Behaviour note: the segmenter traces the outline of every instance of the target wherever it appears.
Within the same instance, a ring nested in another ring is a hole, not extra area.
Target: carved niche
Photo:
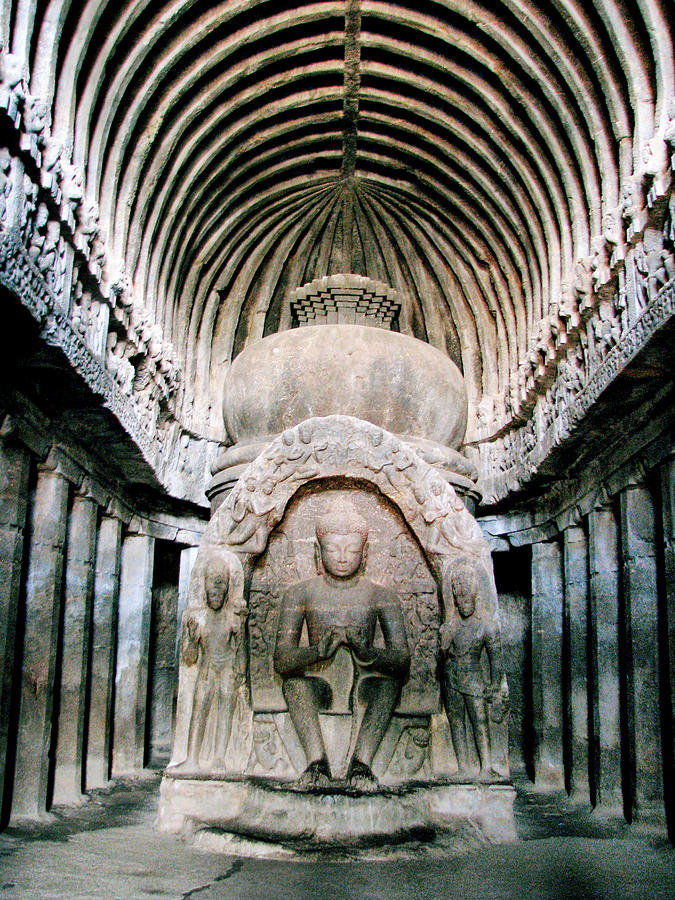
[[[308,420],[280,435],[249,465],[207,528],[193,575],[184,627],[199,632],[194,610],[205,606],[204,581],[210,558],[238,559],[241,569],[248,622],[232,641],[231,666],[241,667],[241,677],[228,680],[237,694],[225,704],[231,718],[227,748],[215,733],[210,738],[221,758],[215,769],[207,753],[197,761],[188,759],[188,739],[194,722],[197,664],[184,656],[181,665],[176,734],[171,771],[188,765],[202,778],[223,772],[222,759],[227,777],[259,776],[293,782],[306,768],[307,758],[292,722],[274,658],[283,595],[317,575],[316,524],[327,510],[346,499],[366,525],[368,545],[362,566],[368,580],[379,585],[401,613],[409,651],[409,664],[373,763],[374,785],[412,782],[498,780],[508,777],[507,736],[508,691],[501,667],[498,606],[489,550],[478,526],[454,490],[412,447],[379,427],[358,419],[339,415]],[[343,779],[363,706],[355,691],[355,654],[341,644],[320,675],[329,684],[320,708],[321,728],[330,763],[329,778]],[[307,621],[298,646],[308,646]],[[383,634],[375,633],[374,646],[384,647]]]

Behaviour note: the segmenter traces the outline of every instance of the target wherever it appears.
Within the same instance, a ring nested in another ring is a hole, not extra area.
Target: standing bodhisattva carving
[[[203,584],[203,605],[199,608],[188,608],[183,615],[181,642],[181,661],[187,667],[196,667],[196,676],[189,720],[186,767],[190,769],[199,768],[201,755],[209,717],[214,716],[214,748],[212,756],[212,769],[225,769],[225,756],[229,740],[237,690],[245,674],[242,633],[246,609],[244,598],[241,564],[233,552],[211,549],[203,560],[203,568],[199,575]]]
[[[444,700],[459,769],[460,776],[466,776],[469,770],[469,735],[465,726],[466,715],[472,730],[480,765],[480,778],[486,780],[494,779],[487,710],[491,710],[493,721],[500,721],[508,710],[508,688],[503,673],[501,640],[497,621],[488,620],[478,612],[479,584],[475,567],[468,561],[462,561],[448,573],[446,592],[451,592],[454,602],[446,601],[446,608],[451,610],[447,621],[441,626],[440,637],[444,690]],[[487,654],[490,670],[490,679],[486,682],[481,661],[484,650]]]

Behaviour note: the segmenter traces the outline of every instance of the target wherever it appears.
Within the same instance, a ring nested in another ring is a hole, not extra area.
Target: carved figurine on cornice
[[[575,290],[579,312],[583,315],[587,315],[592,308],[593,286],[593,257],[585,257],[577,260],[576,265],[576,271]]]
[[[592,320],[592,327],[596,345],[596,351],[600,357],[604,357],[609,350],[620,340],[621,334],[621,325],[615,314],[614,305],[610,300],[602,299],[597,307],[596,313]]]
[[[634,260],[639,277],[638,282],[638,302],[642,310],[654,300],[660,288],[675,276],[675,261],[673,257],[672,248],[667,248],[664,233],[652,228],[646,228],[643,233],[641,242],[636,246]]]
[[[85,198],[77,208],[75,242],[78,247],[88,260],[91,254],[92,245],[100,229],[99,222],[99,213],[98,206],[95,201]]]
[[[42,187],[49,191],[56,204],[60,203],[62,195],[61,188],[62,166],[62,145],[51,137],[48,137],[42,154],[42,162],[40,176]]]
[[[109,332],[107,339],[106,367],[116,380],[121,391],[128,396],[132,394],[135,375],[135,370],[127,356],[128,343],[120,338],[115,332]]]
[[[107,258],[106,243],[106,236],[104,231],[99,228],[92,243],[89,261],[89,266],[90,270],[95,277],[101,279],[105,270]]]
[[[648,189],[648,194],[650,201],[663,196],[670,183],[670,162],[667,143],[661,136],[655,135],[642,147],[642,161],[644,174],[651,185]]]
[[[566,331],[575,330],[580,323],[580,319],[578,307],[578,298],[576,289],[573,291],[571,285],[566,281],[562,281],[561,286],[560,300],[558,307],[558,314],[565,324]]]
[[[0,93],[0,105],[7,109],[16,124],[25,101],[27,90],[25,78],[25,68],[21,59],[15,54],[1,52],[0,57],[0,70],[1,74]]]
[[[119,310],[126,324],[130,317],[130,311],[133,306],[133,288],[130,276],[123,270],[113,277],[110,289],[111,298],[114,312]],[[97,225],[94,236],[95,238],[98,234],[99,230]]]
[[[591,240],[591,267],[593,283],[595,292],[599,292],[609,281],[611,277],[611,271],[609,265],[610,254],[607,241],[604,234],[594,236]]]
[[[61,189],[64,202],[70,210],[74,222],[76,222],[78,210],[83,203],[84,193],[84,174],[81,168],[68,162],[64,162],[63,167],[63,173],[61,181]]]
[[[626,249],[625,232],[622,214],[622,206],[620,205],[605,211],[603,218],[603,232],[610,254],[609,268],[614,267],[617,263],[625,258]]]
[[[621,185],[621,213],[627,228],[627,238],[629,242],[642,231],[646,223],[646,209],[647,201],[643,175],[640,173],[627,177]]]
[[[28,96],[25,103],[22,122],[24,131],[29,134],[35,135],[37,146],[40,151],[44,148],[47,140],[49,114],[47,105],[42,99]]]
[[[13,190],[12,167],[12,158],[9,152],[6,148],[0,148],[0,228],[4,229],[9,227],[9,221],[8,212],[10,205],[10,198]]]
[[[537,349],[543,361],[543,366],[549,366],[555,358],[555,345],[551,323],[550,314],[541,319],[537,331]]]

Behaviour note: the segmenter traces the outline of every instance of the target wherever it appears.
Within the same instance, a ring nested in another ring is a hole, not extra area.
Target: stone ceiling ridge
[[[309,281],[347,271],[388,284],[402,296],[401,328],[451,357],[464,373],[472,411],[490,397],[480,435],[493,435],[532,409],[532,398],[555,374],[560,347],[613,278],[613,271],[644,228],[650,183],[667,167],[674,101],[672,32],[666,0],[639,3],[503,0],[489,6],[465,0],[355,0],[291,3],[285,0],[2,0],[0,38],[46,125],[44,158],[58,157],[79,191],[75,230],[96,219],[102,284],[128,283],[129,305],[142,309],[175,352],[183,373],[176,414],[199,433],[214,425],[223,369],[249,344],[284,327],[290,292]]]

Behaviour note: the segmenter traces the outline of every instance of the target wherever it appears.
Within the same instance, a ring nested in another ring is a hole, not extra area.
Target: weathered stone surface
[[[122,544],[115,686],[113,757],[112,771],[114,775],[130,774],[141,771],[144,765],[148,672],[148,651],[150,632],[154,538],[140,534],[128,534]]]
[[[438,509],[464,496],[470,513],[482,495],[503,523],[488,542],[495,550],[553,541],[564,547],[562,643],[547,622],[533,635],[521,625],[529,591],[515,586],[507,670],[516,676],[524,762],[531,744],[530,648],[552,673],[535,684],[537,728],[562,697],[562,741],[566,786],[585,798],[641,814],[665,802],[672,825],[673,599],[672,469],[675,255],[673,58],[663,1],[575,3],[557,17],[530,0],[511,8],[481,4],[311,3],[284,10],[271,3],[155,3],[75,3],[22,1],[0,12],[0,180],[0,414],[22,419],[13,436],[40,462],[54,444],[64,452],[48,459],[74,487],[88,477],[100,507],[111,499],[130,530],[178,545],[198,543],[207,472],[217,473],[209,491],[214,506],[233,490],[230,529],[218,538],[245,561],[251,628],[268,649],[245,657],[249,671],[265,671],[266,701],[237,702],[231,718],[250,743],[238,748],[255,771],[295,777],[306,761],[287,710],[273,661],[282,595],[310,574],[257,577],[280,564],[285,533],[297,558],[311,564],[306,535],[292,535],[295,491],[274,509],[265,480],[238,492],[237,480],[287,425],[321,413],[356,414],[402,434],[405,446],[457,490],[448,495],[433,481],[423,505],[406,493],[406,453],[392,466],[373,445],[366,473],[353,449],[333,469],[299,431],[275,460],[286,475],[293,458],[308,480],[333,479],[354,494],[379,491],[400,514],[407,547],[383,563],[389,535],[373,512],[367,578],[400,602],[410,643],[410,670],[372,765],[382,780],[453,773],[459,762],[451,741],[485,750],[482,705],[456,683],[479,685],[494,743],[505,747],[506,725],[488,714],[504,703],[491,670],[496,603],[486,554],[470,554],[481,583],[458,585],[462,520]],[[25,588],[27,552],[21,553],[22,497],[10,490],[8,530],[0,517],[3,735],[22,732],[18,681],[10,704],[7,677],[23,652],[21,604],[12,666],[15,604]],[[150,666],[150,749],[166,741],[172,675],[166,654],[173,623]],[[240,373],[256,432],[223,449],[220,415],[224,383]],[[392,326],[386,339],[371,327],[355,354],[327,336],[299,337],[292,331],[316,318]],[[648,542],[633,527],[634,485],[653,484],[661,465],[662,518]],[[467,446],[424,431],[455,420],[457,394],[447,380],[448,360],[459,366],[466,386]],[[344,713],[318,713],[336,766],[349,740],[346,689],[339,698]],[[382,347],[417,339],[417,358],[437,361],[410,377]],[[84,631],[64,617],[63,723],[82,720],[68,713],[69,643],[80,646]],[[304,340],[324,345],[285,369],[264,348]],[[52,613],[42,636],[44,670],[59,679],[60,655],[52,664]],[[100,779],[107,777],[107,711],[98,709]],[[354,673],[353,652],[342,645],[334,656],[343,687]],[[447,719],[437,702],[434,664],[452,689]],[[588,615],[584,622],[583,529],[589,536]],[[475,595],[487,608],[462,615],[456,596]],[[49,749],[57,799],[61,789],[55,731]],[[36,662],[34,624],[26,622],[26,663]],[[401,409],[425,427],[400,430]],[[618,542],[605,508],[622,515]],[[60,688],[46,677],[45,710]],[[588,638],[588,691],[584,686],[584,627]],[[544,584],[533,615],[549,609]],[[591,759],[588,792],[584,780],[586,741]],[[55,547],[47,545],[42,559],[54,569]],[[279,393],[264,379],[277,367]],[[101,698],[108,704],[109,680],[103,670]],[[135,636],[147,645],[147,615]]]
[[[163,583],[153,588],[152,594],[151,673],[152,677],[149,700],[149,758],[152,765],[164,765],[169,761],[172,743],[175,691],[177,683],[177,667],[175,651],[178,631],[177,612],[178,586],[170,583]]]
[[[202,780],[165,777],[162,782],[158,825],[165,831],[190,833],[205,827],[268,841],[270,854],[279,846],[346,848],[411,840],[441,832],[448,832],[458,847],[473,849],[516,840],[513,816],[514,789],[509,786],[441,785],[394,790],[378,795],[354,796],[347,793],[303,794],[277,786],[248,781]]]
[[[13,446],[10,441],[0,440],[0,804],[4,794],[8,736],[13,681],[19,675],[15,670],[15,644],[17,617],[23,570],[24,547],[26,542],[26,522],[30,465],[30,456],[21,446]]]
[[[646,485],[635,485],[622,493],[620,498],[623,594],[625,624],[629,646],[626,670],[629,738],[632,748],[630,774],[633,781],[631,799],[637,816],[648,809],[663,812],[663,762],[661,740],[659,665],[660,661],[658,591],[654,500]]]
[[[619,581],[618,532],[615,514],[609,506],[593,509],[589,515],[590,629],[592,652],[593,689],[595,698],[593,743],[597,750],[593,761],[595,783],[596,801],[610,805],[618,804],[621,796],[621,748],[619,656]]]
[[[583,799],[589,799],[589,742],[588,623],[588,551],[586,534],[582,528],[570,527],[563,533],[565,615],[567,627],[568,645],[567,649],[569,677],[567,711],[569,726],[570,787],[574,796]]]
[[[109,780],[111,759],[112,722],[112,701],[115,676],[115,664],[121,560],[122,522],[115,516],[104,515],[100,520],[96,549],[92,635],[91,666],[91,685],[86,766],[86,789],[106,786]]]
[[[52,718],[55,667],[58,648],[58,629],[63,587],[69,484],[58,471],[41,468],[39,473],[31,514],[28,571],[26,586],[22,678],[12,811],[12,818],[28,817],[35,818],[46,811],[49,767],[49,755],[52,737]]]
[[[535,782],[551,786],[562,787],[564,783],[563,756],[563,733],[562,668],[563,590],[561,548],[557,542],[534,544],[532,548],[532,667],[533,711],[535,738]]]
[[[461,445],[466,428],[466,393],[460,372],[451,361],[424,343],[403,335],[356,325],[331,325],[319,328],[293,330],[269,337],[243,352],[227,372],[223,395],[223,415],[229,441],[243,444],[273,436],[311,417],[346,413],[373,423],[403,437],[424,437],[455,449]]]
[[[54,777],[53,800],[54,804],[72,804],[80,801],[82,797],[87,686],[94,584],[98,506],[92,497],[76,493],[70,513],[67,548],[64,600],[61,676]]]
[[[407,445],[368,422],[347,416],[310,419],[273,441],[248,468],[228,499],[214,514],[194,567],[183,625],[176,735],[168,777],[205,779],[201,789],[213,802],[225,772],[292,783],[311,806],[314,790],[380,797],[388,784],[433,783],[451,774],[460,782],[499,782],[508,776],[508,690],[503,671],[498,607],[489,551],[476,524],[450,486]],[[162,822],[182,815],[180,793],[167,795]],[[348,809],[344,829],[378,835],[378,825],[350,822]],[[448,721],[440,719],[439,670],[442,674]],[[250,619],[244,633],[237,620],[245,607]],[[277,818],[280,835],[287,827]]]
[[[423,439],[440,453],[439,461],[446,462],[442,455],[458,450],[464,439],[467,420],[467,401],[463,378],[454,363],[429,345],[404,335],[358,325],[331,324],[317,328],[301,328],[273,335],[247,348],[226,372],[223,391],[223,413],[228,443],[235,445],[219,457],[213,472],[222,474],[215,479],[209,493],[217,495],[229,468],[234,467],[239,478],[241,465],[251,461],[272,437],[312,416],[346,414],[370,421],[404,438]],[[235,472],[226,477],[230,486]]]

